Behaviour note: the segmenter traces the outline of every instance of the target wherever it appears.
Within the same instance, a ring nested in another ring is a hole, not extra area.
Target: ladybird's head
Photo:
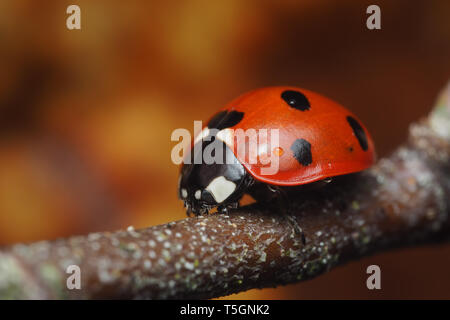
[[[182,167],[181,172],[178,189],[178,195],[180,199],[184,201],[187,213],[203,214],[216,207],[221,206],[225,207],[230,204],[235,203],[240,199],[244,192],[245,183],[247,176],[246,170],[236,158],[232,152],[223,142],[216,140],[219,144],[216,150],[221,150],[222,154],[215,157],[215,161],[211,162],[204,158],[200,159],[206,146],[212,143],[199,142],[199,147],[191,149],[190,163],[184,163]]]

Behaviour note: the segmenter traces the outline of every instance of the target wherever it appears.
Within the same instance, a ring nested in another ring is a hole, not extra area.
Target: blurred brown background
[[[217,109],[239,94],[257,87],[272,85],[293,85],[308,88],[333,98],[355,112],[372,132],[380,156],[386,155],[405,139],[409,123],[427,114],[438,92],[450,77],[450,1],[242,1],[30,1],[2,0],[0,6],[0,244],[48,239],[94,231],[113,230],[131,225],[139,228],[185,218],[185,213],[176,195],[178,168],[170,162],[170,152],[175,143],[170,141],[170,133],[180,126],[192,130],[194,120],[206,119]],[[352,298],[450,298],[450,245],[398,250],[348,264],[312,281],[275,289],[254,290],[230,297],[263,299]],[[382,271],[382,290],[375,292],[367,290],[365,269],[370,264],[379,264]],[[370,31],[365,27],[366,9],[371,3],[381,6],[382,30]],[[66,27],[66,8],[70,3],[81,6],[82,30],[69,31]]]

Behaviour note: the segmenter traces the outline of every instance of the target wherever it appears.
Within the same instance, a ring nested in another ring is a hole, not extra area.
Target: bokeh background
[[[0,5],[0,244],[50,239],[94,231],[113,230],[131,225],[139,228],[185,218],[185,213],[176,195],[178,168],[170,161],[171,132],[178,127],[193,130],[193,120],[203,120],[234,97],[248,90],[267,85],[296,85],[322,93],[340,102],[358,115],[372,132],[380,156],[386,155],[405,139],[409,123],[427,114],[438,92],[450,77],[450,1],[330,1],[249,1],[237,0],[215,1],[47,1],[1,0]],[[230,297],[243,299],[376,298],[450,298],[450,245],[397,250],[352,262],[312,281],[273,289],[253,290]],[[379,264],[382,271],[382,290],[374,292],[366,289],[366,267],[371,264]],[[382,30],[371,31],[366,28],[366,9],[371,3],[381,6]],[[66,7],[75,3],[81,7],[82,29],[70,31],[66,28]]]

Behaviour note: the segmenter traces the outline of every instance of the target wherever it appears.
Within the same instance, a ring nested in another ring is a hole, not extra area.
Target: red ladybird
[[[334,101],[308,90],[292,87],[270,87],[255,90],[238,97],[212,117],[201,133],[195,140],[190,153],[182,167],[178,192],[187,209],[187,213],[204,214],[216,207],[223,212],[238,206],[238,202],[245,193],[252,195],[256,200],[265,200],[272,198],[270,194],[279,195],[284,190],[337,176],[361,171],[371,166],[375,160],[374,144],[368,131],[355,115]],[[208,150],[214,159],[203,159]],[[256,138],[257,143],[251,143],[251,137]]]

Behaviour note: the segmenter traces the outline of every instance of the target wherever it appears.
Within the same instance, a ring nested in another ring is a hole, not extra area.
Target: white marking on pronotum
[[[219,140],[223,141],[228,147],[233,148],[233,131],[235,130],[228,128],[227,128],[218,132],[216,136]]]
[[[182,190],[181,188],[181,194],[183,198],[186,198],[188,195],[187,190],[183,188]]]
[[[197,190],[194,195],[197,200],[200,200],[201,196],[201,190]]]
[[[216,202],[219,203],[223,202],[226,199],[234,192],[236,188],[236,184],[228,180],[226,180],[224,176],[220,176],[212,180],[206,188],[213,196]]]
[[[194,141],[194,145],[195,144],[209,135],[210,132],[208,127],[204,128],[200,133],[201,134],[198,134]]]

